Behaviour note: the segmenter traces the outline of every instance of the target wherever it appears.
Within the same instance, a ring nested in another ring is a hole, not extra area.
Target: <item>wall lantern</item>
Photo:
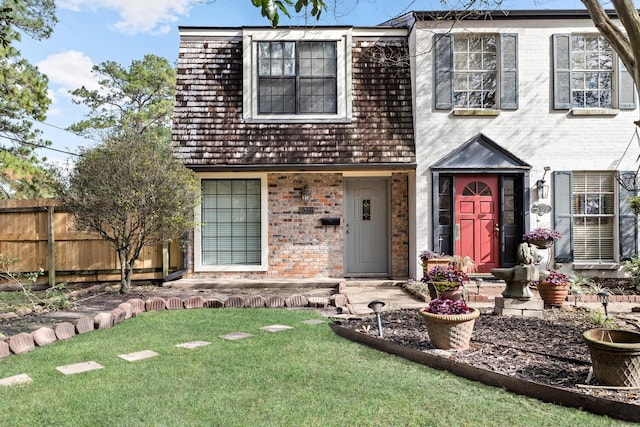
[[[616,179],[623,188],[628,191],[639,191],[638,175],[638,171],[634,172],[618,172],[616,175]]]
[[[311,194],[309,186],[305,184],[301,191],[300,196],[303,202],[309,202],[311,198]]]
[[[546,173],[550,170],[550,166],[545,166],[544,169],[544,173],[542,178],[536,181],[536,184],[537,196],[539,200],[548,198],[549,192],[549,185],[547,185],[545,179]]]

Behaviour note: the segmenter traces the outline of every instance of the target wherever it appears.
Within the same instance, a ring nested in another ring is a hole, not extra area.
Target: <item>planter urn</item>
[[[588,330],[583,333],[583,338],[590,351],[594,374],[599,383],[603,385],[626,387],[640,387],[640,333],[627,330],[596,328]]]
[[[463,350],[468,349],[474,326],[476,320],[480,314],[479,310],[472,308],[470,313],[466,314],[438,314],[430,313],[422,310],[418,312],[423,318],[426,324],[428,333],[430,340],[434,347],[445,350]]]

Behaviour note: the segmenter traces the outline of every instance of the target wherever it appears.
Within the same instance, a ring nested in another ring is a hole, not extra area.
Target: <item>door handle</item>
[[[495,224],[495,229],[494,227],[495,232],[499,233],[500,232],[500,228],[499,224]]]

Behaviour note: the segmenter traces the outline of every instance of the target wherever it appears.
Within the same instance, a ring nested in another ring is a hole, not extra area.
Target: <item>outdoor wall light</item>
[[[550,170],[550,166],[545,166],[544,169],[544,173],[542,178],[536,181],[536,185],[537,195],[539,200],[548,198],[549,193],[549,185],[547,185],[545,179],[546,173]]]
[[[305,184],[301,191],[300,196],[303,202],[309,202],[311,198],[311,194],[309,186]]]
[[[609,292],[603,291],[597,293],[598,300],[603,306],[605,314],[605,318],[608,319],[608,313],[607,308],[609,300],[610,294]]]
[[[383,336],[380,315],[385,304],[383,301],[377,300],[372,300],[368,305],[369,308],[375,313],[377,321],[378,329],[378,336],[381,337]]]

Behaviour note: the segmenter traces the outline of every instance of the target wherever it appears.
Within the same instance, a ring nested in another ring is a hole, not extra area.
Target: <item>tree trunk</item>
[[[132,269],[126,258],[126,254],[122,251],[118,251],[118,256],[120,264],[121,275],[121,279],[120,281],[121,285],[120,289],[120,293],[127,294],[130,290],[132,271]]]

